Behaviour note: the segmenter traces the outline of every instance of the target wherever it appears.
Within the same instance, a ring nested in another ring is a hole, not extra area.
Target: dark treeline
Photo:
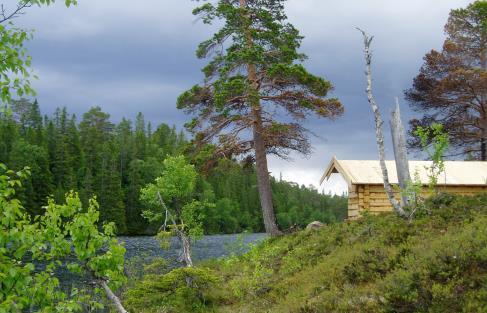
[[[140,188],[152,181],[162,172],[162,162],[167,156],[181,154],[188,143],[183,132],[166,124],[161,124],[155,127],[145,121],[142,112],[138,114],[134,122],[125,118],[117,124],[111,123],[109,114],[94,106],[79,119],[64,108],[56,110],[52,116],[42,116],[39,105],[23,99],[13,103],[10,109],[5,108],[0,114],[0,161],[16,171],[28,165],[31,170],[31,177],[23,182],[23,186],[18,196],[30,214],[34,216],[42,213],[42,208],[50,197],[63,202],[65,194],[71,190],[79,192],[82,201],[86,203],[95,194],[100,206],[101,221],[115,221],[119,234],[150,234],[156,230],[155,225],[151,225],[140,215],[145,208],[139,199]],[[205,214],[205,230],[207,234],[240,232],[246,230],[256,232],[263,231],[263,226],[254,168],[235,161],[224,160],[205,177],[199,177],[197,189],[199,198],[213,201],[217,205]],[[272,185],[278,222],[281,228],[285,229],[295,224],[302,227],[312,220],[331,222],[345,218],[346,198],[323,195],[312,189],[286,182],[273,180]]]

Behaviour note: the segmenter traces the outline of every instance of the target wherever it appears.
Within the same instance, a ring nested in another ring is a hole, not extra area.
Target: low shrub
[[[148,275],[125,293],[123,297],[124,302],[130,311],[137,312],[155,313],[162,312],[199,312],[203,310],[207,303],[206,292],[220,281],[213,271],[207,268],[184,267],[175,269],[164,275]]]

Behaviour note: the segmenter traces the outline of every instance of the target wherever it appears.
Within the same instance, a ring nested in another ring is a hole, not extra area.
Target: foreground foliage
[[[32,220],[26,213],[20,201],[15,198],[15,190],[22,185],[18,179],[29,174],[25,171],[16,173],[8,170],[0,163],[0,312],[23,312],[27,311],[44,312],[78,312],[83,310],[104,307],[92,298],[93,292],[86,293],[74,288],[69,292],[60,286],[60,282],[56,275],[61,270],[67,270],[74,274],[84,277],[91,283],[85,289],[95,289],[95,293],[102,292],[100,288],[118,288],[124,281],[123,267],[125,250],[114,238],[114,224],[103,224],[103,230],[99,231],[98,224],[99,214],[98,205],[94,199],[90,201],[88,208],[84,210],[78,196],[73,193],[67,194],[65,203],[59,205],[50,199],[44,213]]]
[[[160,312],[162,306],[165,312],[487,312],[487,194],[471,197],[458,197],[442,194],[426,202],[430,215],[419,217],[410,223],[392,214],[365,217],[357,221],[330,225],[318,230],[304,231],[266,241],[241,257],[233,257],[204,264],[206,270],[219,278],[221,282],[193,291],[199,296],[186,298],[173,292],[171,302],[164,300],[167,290],[162,288],[172,276],[156,275],[148,276],[125,295],[125,301],[133,312]]]

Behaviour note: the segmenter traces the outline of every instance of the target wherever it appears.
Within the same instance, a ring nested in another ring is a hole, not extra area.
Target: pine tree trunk
[[[254,119],[253,137],[255,154],[256,164],[256,168],[260,200],[262,209],[263,217],[266,233],[275,236],[282,234],[277,227],[272,200],[272,191],[269,176],[265,143],[262,137],[262,119],[260,113],[260,109],[254,107],[253,111]]]
[[[482,161],[487,161],[487,96],[485,92],[482,92],[481,97],[481,110],[480,114],[481,136],[480,140],[481,158]],[[481,67],[485,72],[487,69],[487,50],[484,44],[482,49],[480,59],[481,63]],[[485,37],[483,37],[483,41],[485,44]]]
[[[264,138],[263,137],[263,125],[261,107],[258,95],[258,88],[256,69],[255,64],[250,63],[247,65],[248,75],[248,79],[253,88],[252,92],[256,94],[249,94],[249,101],[252,108],[253,128],[253,142],[255,154],[256,168],[259,194],[266,233],[272,236],[277,236],[282,234],[278,228],[276,221],[272,199],[272,193],[267,162],[267,151]],[[250,31],[247,31],[247,45],[251,48],[253,43]],[[247,0],[240,0],[240,7],[244,9],[247,5]]]
[[[482,112],[481,119],[481,136],[480,141],[481,157],[481,161],[487,161],[487,111],[487,104],[484,103],[483,106],[484,112]]]

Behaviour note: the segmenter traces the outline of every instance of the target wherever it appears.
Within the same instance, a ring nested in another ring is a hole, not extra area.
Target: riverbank
[[[131,311],[143,313],[168,312],[385,312],[486,312],[487,297],[487,194],[471,198],[443,196],[428,202],[426,214],[409,223],[391,214],[369,216],[357,221],[333,224],[317,230],[303,231],[277,238],[268,239],[244,255],[200,263],[197,269],[187,271],[181,270],[162,275],[156,274],[148,275],[123,294],[124,302]],[[189,287],[184,282],[184,277],[194,277],[197,283]]]

